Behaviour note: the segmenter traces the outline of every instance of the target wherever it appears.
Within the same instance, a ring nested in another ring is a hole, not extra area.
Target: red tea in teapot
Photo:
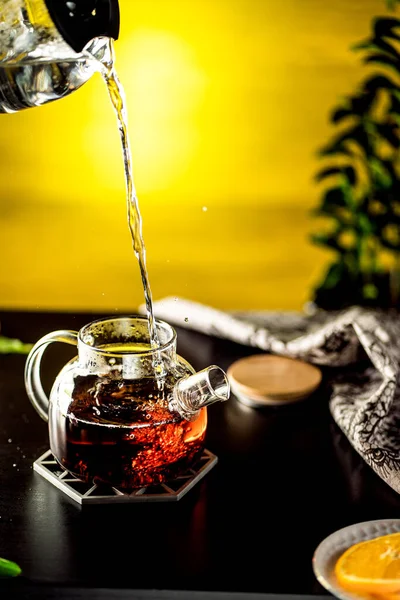
[[[71,402],[65,415],[59,411],[52,412],[50,426],[50,441],[53,452],[63,467],[83,481],[109,484],[124,490],[156,484],[173,479],[187,470],[203,451],[207,423],[206,410],[202,409],[195,421],[188,421],[169,409],[168,401],[174,382],[166,380],[161,391],[155,379],[128,381],[116,378],[103,378],[91,375],[76,377]]]

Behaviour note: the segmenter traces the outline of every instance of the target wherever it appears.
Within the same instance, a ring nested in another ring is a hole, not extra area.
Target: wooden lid
[[[314,391],[320,385],[322,378],[322,371],[313,365],[300,360],[280,356],[260,354],[242,358],[232,364],[227,372],[232,388],[232,392],[241,400],[249,405],[280,404],[292,402],[305,398]]]

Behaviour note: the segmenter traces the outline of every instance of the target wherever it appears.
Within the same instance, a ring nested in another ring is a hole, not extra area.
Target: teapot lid
[[[52,19],[63,38],[76,52],[81,52],[88,42],[94,38],[102,36],[110,37],[116,40],[119,35],[120,17],[118,0],[45,0],[46,5]]]

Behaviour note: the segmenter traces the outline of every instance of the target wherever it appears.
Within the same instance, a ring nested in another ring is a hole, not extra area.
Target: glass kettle
[[[0,0],[0,113],[13,113],[29,107],[39,106],[66,96],[86,82],[98,68],[96,58],[106,51],[108,38],[118,39],[119,31],[119,9],[118,0]]]
[[[150,345],[147,317],[142,316],[102,318],[85,326],[78,332],[67,330],[50,333],[39,340],[28,355],[25,371],[26,391],[33,405],[41,417],[49,423],[50,449],[61,466],[83,481],[108,484],[124,491],[169,481],[187,472],[203,452],[207,425],[207,406],[218,401],[227,401],[230,391],[227,377],[223,370],[214,365],[196,373],[191,365],[176,353],[176,332],[168,323],[156,319],[156,328],[160,345],[155,348]],[[40,372],[41,358],[47,346],[56,341],[77,345],[79,354],[64,366],[55,380],[48,400],[41,383]]]

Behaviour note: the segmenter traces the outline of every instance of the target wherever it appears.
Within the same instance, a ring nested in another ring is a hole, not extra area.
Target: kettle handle
[[[78,332],[70,330],[60,330],[48,334],[41,338],[33,347],[28,355],[25,367],[25,376],[24,374],[26,392],[33,406],[43,420],[48,422],[48,412],[49,400],[43,389],[40,374],[40,366],[42,357],[48,345],[53,342],[63,342],[72,345],[77,345],[78,337]]]

